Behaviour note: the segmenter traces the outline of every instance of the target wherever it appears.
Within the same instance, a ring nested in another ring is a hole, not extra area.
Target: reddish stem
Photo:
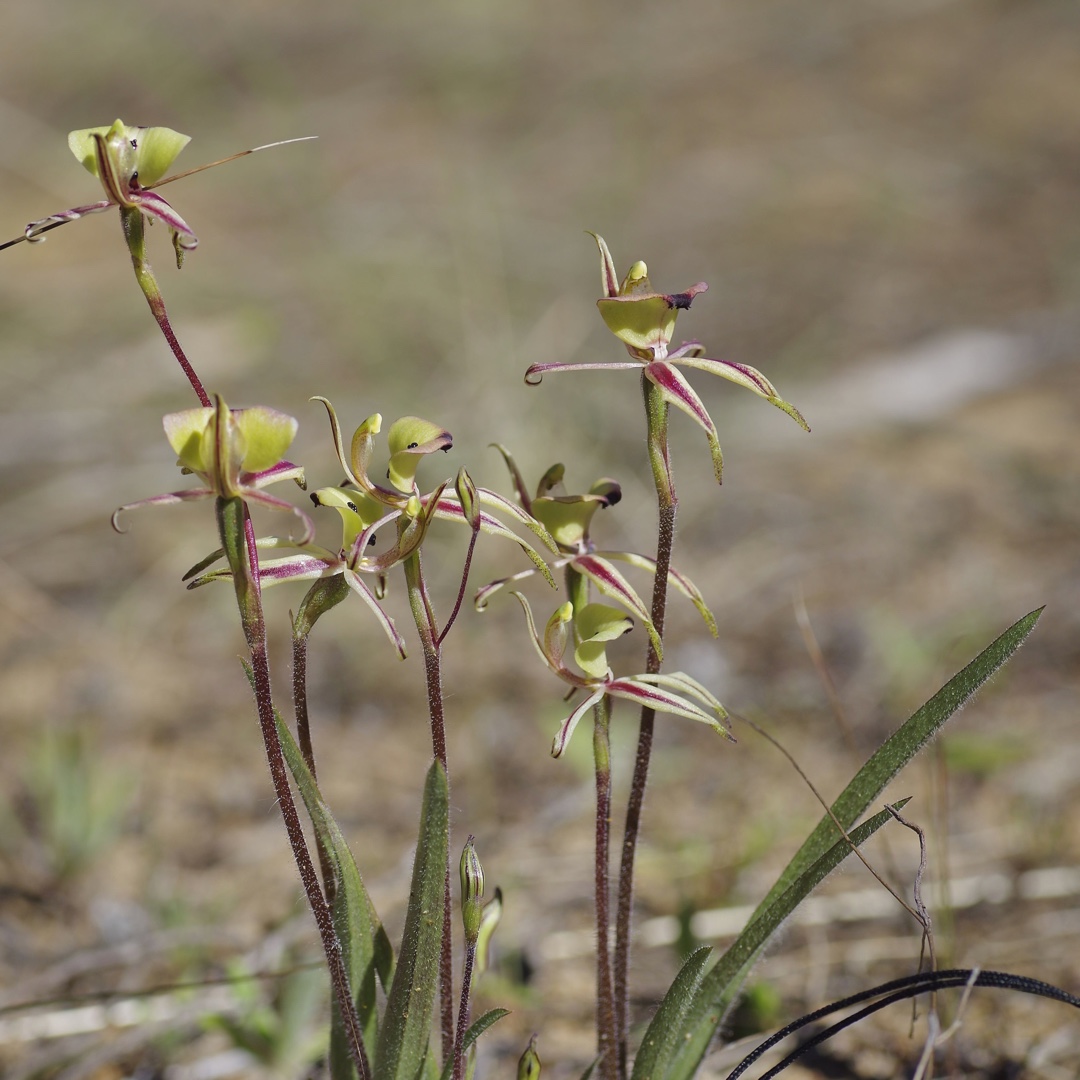
[[[370,1080],[371,1074],[342,952],[333,924],[332,914],[321,889],[307,846],[291,789],[278,733],[271,687],[265,628],[258,575],[258,558],[253,528],[244,503],[238,498],[219,498],[216,507],[221,539],[232,568],[241,620],[251,657],[251,671],[258,716],[274,790],[305,893],[312,910],[326,957],[336,1004],[343,1018],[351,1056],[361,1080]]]
[[[614,966],[614,992],[619,1079],[625,1080],[628,1072],[629,1000],[629,969],[635,859],[652,750],[655,714],[652,708],[642,707],[636,759],[627,806],[618,885]],[[664,633],[668,578],[675,533],[677,502],[667,437],[667,406],[654,386],[642,375],[642,383],[648,427],[649,452],[658,496],[658,533],[656,566],[650,617],[661,641]],[[647,653],[646,672],[655,674],[661,670],[661,659],[650,642]]]
[[[121,221],[137,280],[153,315],[180,366],[203,406],[210,407],[212,403],[201,381],[188,360],[171,326],[160,289],[146,253],[143,216],[138,207],[120,207]]]

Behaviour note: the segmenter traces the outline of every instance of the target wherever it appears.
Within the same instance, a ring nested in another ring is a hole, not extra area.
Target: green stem
[[[313,912],[325,954],[336,1002],[344,1020],[350,1053],[361,1080],[370,1080],[370,1069],[339,940],[334,929],[331,911],[322,892],[307,846],[293,796],[278,734],[271,687],[265,625],[258,574],[258,559],[254,535],[246,505],[240,497],[219,497],[215,502],[220,537],[232,571],[242,626],[251,656],[251,673],[259,721],[275,793],[306,896]]]
[[[655,713],[652,708],[642,707],[636,758],[627,807],[618,884],[614,968],[614,992],[619,1079],[625,1080],[628,1072],[629,996],[629,968],[635,858],[652,749]],[[677,500],[667,435],[668,407],[659,390],[642,375],[642,385],[647,423],[649,456],[658,498],[658,529],[656,567],[650,616],[659,637],[663,639],[666,611],[668,577],[674,540]],[[661,659],[650,642],[647,655],[646,672],[654,674],[660,671]]]
[[[160,289],[146,253],[143,214],[137,207],[120,207],[120,213],[122,226],[137,280],[153,315],[190,384],[204,407],[211,407],[211,401],[201,381],[188,360],[171,326]]]
[[[418,548],[403,562],[410,605],[424,655],[430,721],[434,756],[440,761],[449,778],[446,746],[445,713],[441,677],[441,646],[437,624],[424,577],[420,552]],[[443,928],[439,972],[441,1045],[443,1062],[449,1060],[454,1050],[452,915],[448,834],[447,839],[447,862],[444,887]]]

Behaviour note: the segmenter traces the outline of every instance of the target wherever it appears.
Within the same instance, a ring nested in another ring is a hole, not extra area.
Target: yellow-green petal
[[[176,454],[181,465],[197,473],[207,473],[211,458],[204,452],[211,419],[215,410],[211,407],[201,407],[166,415],[163,419],[163,424],[168,441]]]
[[[190,137],[167,127],[143,127],[129,130],[137,131],[136,169],[140,186],[145,187],[153,185],[163,178],[179,154],[190,141]]]
[[[69,148],[82,165],[95,176],[99,175],[94,135],[100,135],[105,139],[109,152],[115,156],[117,174],[128,181],[136,172],[141,186],[146,187],[155,183],[163,177],[178,155],[190,141],[190,137],[166,127],[146,127],[125,125],[119,118],[110,126],[101,126],[73,131],[68,134]]]
[[[244,450],[241,466],[245,471],[256,473],[270,468],[280,462],[294,439],[299,422],[291,416],[265,406],[257,406],[235,411],[233,416],[243,436]]]

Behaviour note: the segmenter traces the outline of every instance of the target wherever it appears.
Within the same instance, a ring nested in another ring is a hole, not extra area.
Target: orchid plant
[[[596,794],[595,910],[597,953],[597,1057],[587,1071],[605,1080],[690,1080],[751,967],[779,925],[824,875],[890,819],[895,807],[855,825],[891,777],[1015,650],[1036,622],[1038,611],[1017,622],[912,717],[865,765],[804,844],[736,941],[720,956],[698,949],[687,960],[634,1051],[629,1024],[629,976],[634,868],[657,711],[693,719],[731,740],[725,708],[709,689],[685,673],[661,671],[668,586],[690,599],[715,637],[718,625],[700,590],[671,564],[678,501],[666,433],[670,406],[687,414],[705,432],[717,482],[723,462],[716,425],[681,368],[716,374],[762,397],[806,428],[806,421],[761,372],[738,361],[708,359],[695,340],[670,349],[676,319],[707,287],[703,281],[673,295],[653,291],[644,262],[635,262],[620,282],[605,240],[593,233],[601,257],[600,317],[630,355],[630,361],[546,362],[529,367],[524,381],[536,386],[545,374],[597,369],[638,370],[645,411],[645,442],[656,486],[659,525],[655,556],[598,549],[590,534],[596,513],[622,501],[621,485],[605,476],[580,495],[565,493],[563,464],[550,467],[531,496],[509,451],[500,446],[517,501],[476,485],[464,467],[423,490],[418,479],[422,464],[454,446],[449,430],[429,420],[404,415],[388,427],[385,466],[372,478],[383,417],[374,412],[356,428],[347,453],[337,415],[328,398],[318,397],[329,419],[333,455],[346,480],[311,492],[313,506],[337,512],[342,532],[337,549],[319,545],[310,513],[266,488],[285,479],[305,488],[305,469],[285,459],[299,426],[294,418],[264,406],[234,409],[206,391],[175,338],[145,251],[145,220],[168,227],[179,265],[198,242],[191,228],[154,189],[190,173],[165,176],[189,138],[164,127],[133,127],[120,122],[70,133],[69,146],[79,162],[102,182],[106,198],[34,221],[16,241],[36,241],[60,225],[116,206],[140,287],[200,403],[164,417],[165,434],[183,475],[195,477],[195,486],[130,502],[113,515],[137,508],[212,500],[218,548],[185,574],[190,589],[220,581],[232,585],[249,656],[245,660],[275,793],[303,888],[317,925],[333,992],[329,1069],[334,1080],[463,1080],[474,1072],[477,1039],[507,1012],[497,1008],[471,1019],[472,991],[503,907],[500,891],[485,905],[485,875],[472,834],[458,863],[463,941],[458,995],[454,991],[447,718],[441,677],[443,645],[461,610],[479,534],[512,541],[532,565],[478,590],[479,609],[500,589],[538,573],[554,588],[560,570],[567,595],[539,633],[529,600],[515,588],[533,646],[543,664],[581,698],[559,727],[551,751],[558,758],[583,719],[592,711]],[[319,789],[308,704],[307,661],[310,634],[321,616],[355,593],[372,610],[400,659],[407,645],[384,604],[395,567],[400,567],[423,658],[433,760],[426,776],[405,928],[396,952],[381,924],[341,829]],[[625,813],[612,955],[609,945],[612,782],[609,726],[613,698],[641,707],[637,756]],[[293,621],[292,729],[282,714],[272,684],[262,589],[297,582],[309,583]],[[462,567],[453,570],[457,601],[440,627],[422,554],[431,527],[440,520],[466,526],[470,536]],[[616,675],[607,648],[640,621],[648,639],[643,672]],[[288,512],[294,529],[285,536],[256,536],[249,506]],[[534,1035],[517,1065],[518,1080],[539,1080],[541,1065]],[[652,575],[652,603],[647,605],[615,563]],[[293,785],[311,822],[319,871],[305,837]],[[943,977],[912,992],[956,984]]]

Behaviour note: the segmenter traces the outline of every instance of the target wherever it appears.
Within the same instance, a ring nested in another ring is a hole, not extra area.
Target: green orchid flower
[[[519,592],[514,592],[524,611],[531,639],[540,657],[551,671],[571,687],[571,693],[584,690],[585,698],[562,723],[553,740],[552,756],[561,757],[581,718],[604,697],[627,699],[656,711],[686,717],[706,724],[725,738],[733,739],[723,722],[728,716],[720,702],[696,680],[682,672],[615,677],[609,666],[606,653],[607,643],[631,631],[635,622],[622,609],[598,603],[587,603],[577,610],[569,601],[560,606],[548,620],[542,638],[537,630],[528,600]],[[575,671],[566,663],[566,652],[572,642]]]
[[[606,325],[623,343],[633,360],[626,362],[580,363],[540,363],[529,366],[524,379],[530,385],[538,385],[545,374],[568,371],[638,369],[657,388],[665,402],[685,412],[706,433],[717,481],[721,482],[723,461],[716,428],[700,397],[677,367],[689,367],[720,376],[746,388],[780,408],[809,432],[809,426],[796,408],[779,396],[774,386],[760,371],[738,362],[705,358],[703,347],[697,341],[688,341],[672,351],[670,345],[679,312],[689,308],[695,296],[707,290],[707,283],[699,282],[679,294],[661,294],[651,287],[645,262],[636,262],[620,283],[609,249],[600,235],[592,233],[601,255],[603,297],[596,302]]]
[[[493,444],[502,456],[510,473],[516,496],[525,512],[542,523],[556,541],[561,556],[551,564],[554,570],[569,567],[589,580],[602,595],[621,604],[642,622],[658,655],[662,656],[662,646],[646,604],[630,583],[613,563],[624,562],[655,575],[656,560],[632,552],[598,551],[589,533],[596,511],[618,504],[622,499],[621,486],[611,478],[600,478],[585,494],[567,495],[563,483],[565,469],[562,464],[552,465],[541,479],[534,496],[530,496],[520,472],[510,452],[500,444]],[[668,573],[668,582],[695,605],[714,637],[718,634],[716,622],[700,591],[689,578],[673,568]],[[478,610],[483,610],[493,594],[509,584],[521,581],[534,572],[525,571],[491,582],[477,592],[473,602]]]
[[[203,407],[212,407],[211,399],[184,352],[172,328],[161,292],[146,252],[145,220],[163,222],[170,231],[178,269],[182,264],[185,253],[196,248],[198,240],[191,228],[166,200],[153,189],[173,181],[259,151],[303,139],[286,140],[260,146],[169,177],[164,175],[191,138],[169,128],[133,126],[118,120],[111,125],[75,130],[68,135],[69,146],[76,159],[101,182],[107,198],[56,213],[28,224],[21,236],[0,245],[0,251],[19,243],[43,241],[48,231],[93,213],[117,207],[125,239],[140,288],[168,344]]]
[[[509,529],[496,516],[480,508],[485,506],[504,515],[532,532],[553,552],[558,550],[554,540],[539,521],[511,501],[485,488],[459,484],[452,491],[447,482],[435,493],[421,494],[415,482],[415,471],[421,459],[439,450],[450,450],[453,437],[433,423],[414,417],[406,417],[394,422],[387,435],[391,457],[385,476],[393,487],[389,488],[372,481],[369,475],[375,437],[381,430],[382,417],[375,413],[357,428],[347,456],[336,412],[325,398],[314,398],[326,406],[338,459],[346,476],[346,490],[353,489],[370,499],[366,506],[382,505],[390,509],[401,508],[409,498],[417,498],[435,517],[467,524],[485,533],[515,542],[554,588],[555,583],[545,562],[533,546]]]
[[[113,525],[119,531],[119,516],[126,511],[147,506],[166,505],[212,497],[231,498],[237,497],[272,509],[291,512],[301,524],[301,533],[292,543],[303,545],[310,542],[315,530],[309,517],[288,501],[270,495],[263,489],[270,484],[289,479],[304,487],[303,468],[283,459],[294,438],[299,424],[294,418],[264,406],[230,410],[219,395],[214,406],[192,409],[164,416],[163,424],[167,438],[177,456],[181,471],[203,480],[203,486],[149,497],[120,507],[113,514]]]
[[[386,431],[390,456],[385,474],[391,486],[374,482],[370,476],[377,436],[382,433],[382,415],[372,414],[356,429],[347,455],[335,409],[326,398],[316,397],[326,407],[339,463],[347,478],[341,487],[323,487],[309,494],[313,504],[336,510],[342,522],[342,542],[336,551],[314,544],[309,533],[302,541],[276,537],[259,538],[258,550],[295,549],[293,554],[259,561],[259,582],[267,586],[290,581],[342,579],[347,588],[320,592],[337,603],[351,590],[369,606],[401,658],[406,656],[403,637],[379,602],[385,594],[387,573],[418,550],[435,518],[463,521],[477,530],[514,541],[555,586],[549,568],[535,549],[479,506],[485,502],[509,509],[511,516],[539,532],[555,548],[542,526],[510,501],[475,486],[462,469],[453,490],[445,479],[431,492],[421,493],[415,476],[422,459],[452,447],[452,435],[438,425],[412,415],[398,419]],[[185,574],[190,589],[232,577],[229,568],[207,570],[224,555],[217,550]],[[394,541],[384,549],[376,550],[380,532],[392,525],[396,530]],[[363,578],[375,576],[374,589]]]
[[[165,199],[151,189],[160,184],[178,155],[190,141],[190,137],[165,127],[147,127],[126,125],[119,118],[110,126],[101,126],[73,131],[68,135],[68,144],[76,159],[101,182],[107,198],[56,213],[26,225],[23,238],[31,243],[44,240],[43,233],[56,226],[115,207],[137,211],[163,223],[169,228],[179,267],[185,253],[197,247],[198,241],[193,231]]]
[[[169,177],[164,176],[191,138],[166,127],[128,125],[118,119],[110,126],[100,126],[69,132],[68,147],[86,170],[99,179],[105,191],[105,199],[55,213],[27,225],[22,236],[0,246],[0,250],[25,240],[32,243],[44,241],[46,232],[87,215],[117,207],[139,212],[166,225],[170,231],[179,267],[185,253],[197,247],[198,239],[188,225],[164,198],[152,190],[176,180],[266,149],[312,138],[289,139],[259,146]]]

